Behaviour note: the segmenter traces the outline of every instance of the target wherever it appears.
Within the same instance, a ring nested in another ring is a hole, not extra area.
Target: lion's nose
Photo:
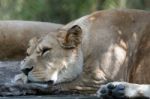
[[[25,75],[29,75],[28,74],[33,68],[34,67],[30,68],[25,68],[21,70]]]

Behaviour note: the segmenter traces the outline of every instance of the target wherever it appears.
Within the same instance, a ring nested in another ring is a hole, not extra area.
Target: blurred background
[[[98,10],[106,9],[123,8],[129,8],[146,10],[150,10],[150,0],[0,0],[0,20],[29,20],[49,22],[62,23],[64,24],[70,21],[78,18],[85,15],[95,11]]]

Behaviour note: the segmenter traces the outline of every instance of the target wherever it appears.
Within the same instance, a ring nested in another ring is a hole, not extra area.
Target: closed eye
[[[51,48],[48,48],[46,47],[42,49],[42,55],[51,50]]]

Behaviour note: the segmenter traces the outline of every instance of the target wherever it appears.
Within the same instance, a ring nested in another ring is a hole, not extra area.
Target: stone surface
[[[7,83],[11,83],[11,82],[16,74],[17,74],[21,73],[20,68],[19,64],[20,66],[20,61],[0,61],[0,84]]]
[[[101,99],[94,96],[16,96],[14,97],[0,97],[0,99]]]

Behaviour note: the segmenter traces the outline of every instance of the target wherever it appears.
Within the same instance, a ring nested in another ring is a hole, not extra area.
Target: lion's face
[[[66,31],[64,30],[57,31],[59,32],[57,33],[53,33],[49,34],[43,38],[41,39],[35,39],[35,38],[30,41],[30,46],[27,50],[27,54],[28,54],[21,66],[22,71],[26,74],[29,81],[34,82],[48,82],[50,81],[54,83],[54,84],[63,82],[70,81],[76,78],[82,71],[83,59],[82,52],[80,47],[81,37],[82,32],[80,27],[79,26],[75,26]]]

